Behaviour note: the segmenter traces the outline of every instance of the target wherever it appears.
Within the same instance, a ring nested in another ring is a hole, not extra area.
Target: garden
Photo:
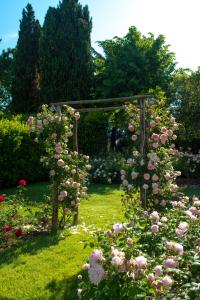
[[[198,89],[200,82],[199,69],[195,72],[176,68],[175,58],[161,34],[156,39],[152,33],[145,37],[134,27],[130,27],[127,35],[123,38],[116,38],[99,42],[99,46],[103,48],[104,55],[92,49],[90,37],[92,26],[92,20],[87,6],[82,6],[77,0],[62,0],[56,8],[49,7],[42,27],[36,18],[30,3],[23,9],[17,46],[3,51],[0,57],[0,187],[0,299],[5,300],[47,300],[78,300],[200,300],[200,156],[199,145],[200,135]]]

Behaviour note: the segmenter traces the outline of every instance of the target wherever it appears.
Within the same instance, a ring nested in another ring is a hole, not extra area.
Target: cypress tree
[[[44,103],[55,102],[63,100],[77,100],[89,97],[93,73],[92,66],[91,43],[90,37],[92,28],[92,22],[90,16],[89,11],[87,6],[83,7],[78,3],[78,0],[63,0],[58,6],[57,8],[49,8],[45,18],[43,29],[43,34],[41,40],[40,54],[41,80],[41,96]]]
[[[35,20],[35,15],[31,4],[28,4],[22,13],[22,18],[20,22],[19,38],[17,44],[15,57],[14,62],[14,77],[12,91],[12,108],[14,112],[19,113],[27,113],[37,111],[37,109],[40,104],[39,99],[40,85],[39,62],[39,41],[41,33],[41,28],[38,20]]]

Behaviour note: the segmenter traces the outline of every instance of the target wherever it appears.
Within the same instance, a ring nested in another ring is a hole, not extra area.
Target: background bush
[[[17,183],[20,178],[25,178],[28,182],[39,181],[47,179],[47,173],[42,167],[39,160],[41,153],[42,149],[39,145],[35,143],[33,137],[31,137],[26,123],[23,120],[27,118],[24,116],[16,116],[11,118],[3,117],[1,113],[0,122],[0,183],[0,187],[14,185]]]

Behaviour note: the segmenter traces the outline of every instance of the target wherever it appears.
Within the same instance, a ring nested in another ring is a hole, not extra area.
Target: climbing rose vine
[[[42,112],[35,117],[29,117],[28,122],[30,128],[30,132],[36,134],[35,142],[40,143],[45,147],[46,154],[41,157],[41,161],[48,169],[52,184],[52,193],[51,197],[52,201],[52,227],[63,227],[67,224],[70,224],[72,216],[77,223],[78,208],[79,207],[81,198],[85,198],[87,195],[87,188],[85,184],[87,172],[90,168],[88,156],[82,155],[72,149],[72,145],[73,127],[74,121],[79,119],[80,117],[79,113],[69,106],[63,105],[59,113],[50,108],[46,105],[42,105]]]

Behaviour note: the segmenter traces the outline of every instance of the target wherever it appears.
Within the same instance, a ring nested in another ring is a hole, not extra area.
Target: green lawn
[[[88,200],[83,200],[80,209],[80,224],[77,229],[72,229],[70,232],[66,231],[63,236],[55,236],[44,234],[25,241],[19,247],[13,247],[4,253],[0,253],[0,300],[9,300],[13,299],[20,300],[37,300],[47,300],[66,299],[73,300],[77,299],[75,292],[76,288],[76,280],[77,274],[80,270],[82,265],[88,258],[91,249],[88,247],[84,249],[84,241],[93,241],[92,233],[94,229],[103,228],[116,221],[122,220],[123,216],[122,207],[120,201],[121,192],[118,186],[92,185],[89,192],[90,196]],[[44,183],[28,186],[30,196],[32,201],[31,205],[36,205],[43,200],[43,194],[48,192],[48,185]],[[200,189],[196,188],[194,189],[190,188],[185,190],[186,194],[191,195],[195,194],[200,196]],[[0,191],[1,192],[12,193],[13,189]]]

